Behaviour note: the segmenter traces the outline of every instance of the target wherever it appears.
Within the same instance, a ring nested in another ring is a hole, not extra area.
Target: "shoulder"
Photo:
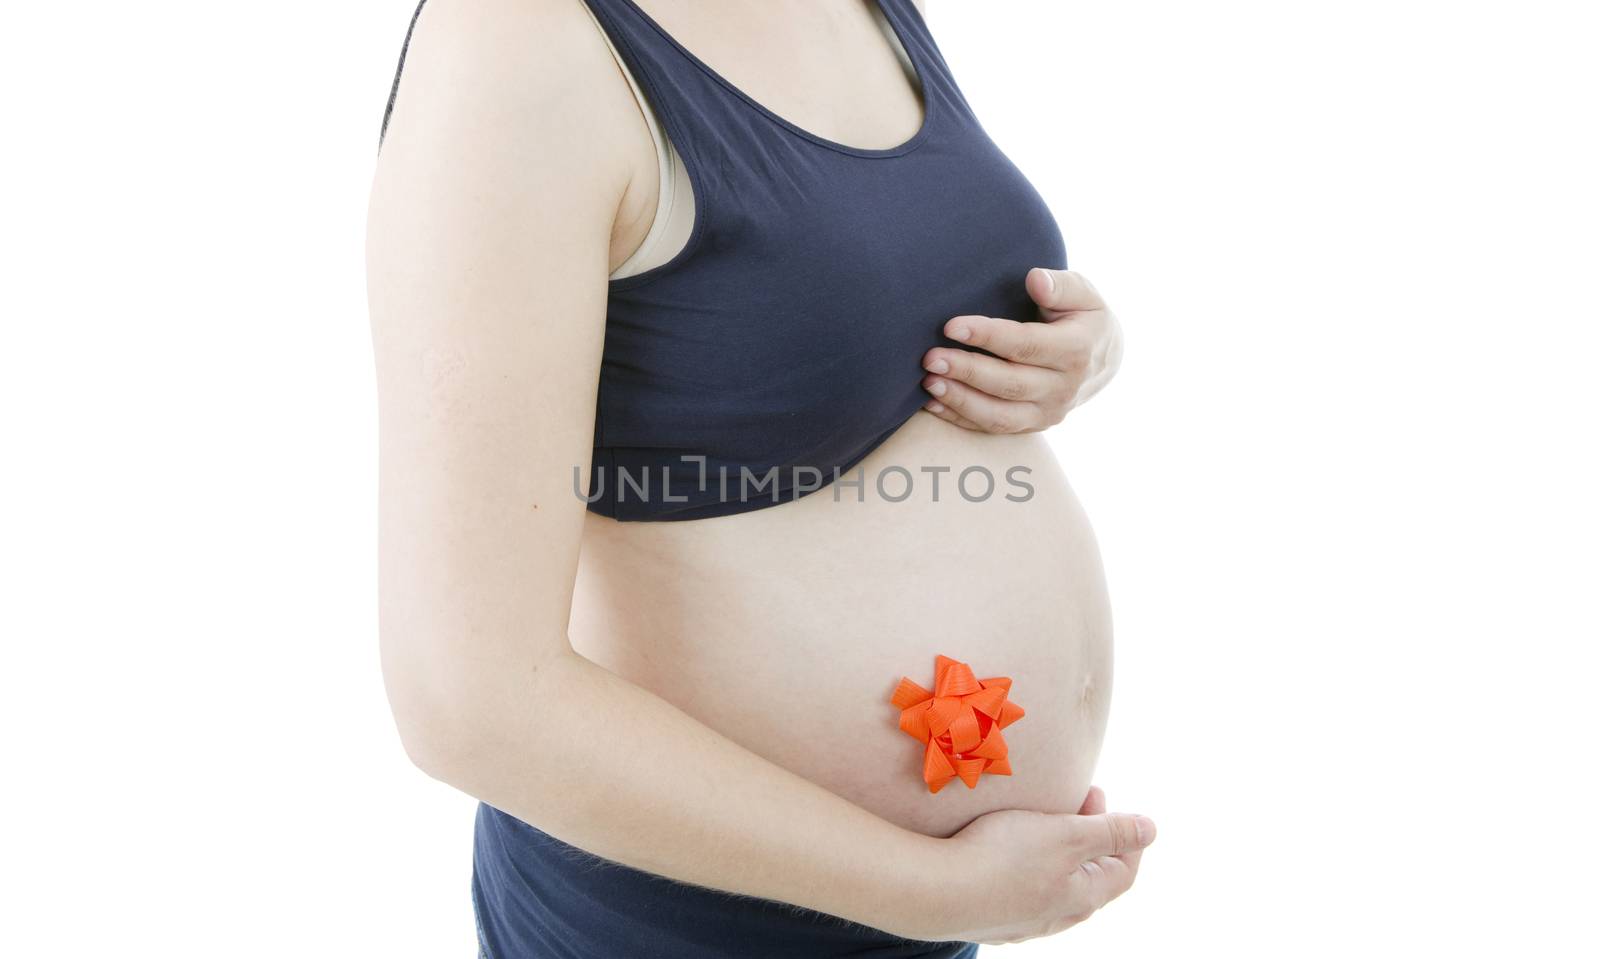
[[[552,172],[568,169],[627,182],[620,145],[632,131],[628,124],[634,109],[631,94],[619,78],[608,47],[580,0],[425,0],[416,18],[396,88],[389,124],[380,152],[442,152],[457,159],[484,160],[481,150],[525,162],[537,158],[530,168]]]
[[[478,60],[486,68],[514,73],[527,78],[561,79],[574,70],[596,73],[604,66],[606,51],[582,0],[425,0],[419,8],[412,43],[413,51],[455,54],[457,61]]]

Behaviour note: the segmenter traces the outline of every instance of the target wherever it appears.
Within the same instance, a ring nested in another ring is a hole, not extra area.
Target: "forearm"
[[[931,900],[941,840],[900,828],[731,741],[655,695],[572,652],[542,664],[535,679],[491,693],[496,709],[477,709],[461,736],[470,741],[451,751],[454,758],[429,772],[462,790],[577,847],[630,866],[699,885],[801,905],[902,934],[920,924],[910,910],[926,910]]]

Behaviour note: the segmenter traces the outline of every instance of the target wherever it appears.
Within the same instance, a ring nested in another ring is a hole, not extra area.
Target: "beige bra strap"
[[[595,24],[628,84],[646,121],[657,154],[659,187],[657,207],[648,232],[638,248],[609,275],[613,279],[633,275],[665,262],[685,244],[692,223],[693,207],[686,170],[680,157],[669,141],[663,127],[611,39],[586,1],[582,5]],[[663,239],[670,234],[681,236],[675,246],[663,246]],[[675,223],[674,211],[681,211]]]

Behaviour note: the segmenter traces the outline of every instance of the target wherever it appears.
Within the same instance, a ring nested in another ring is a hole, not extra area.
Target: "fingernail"
[[[946,384],[941,380],[936,380],[927,387],[928,391],[936,397],[943,396],[946,391]]]
[[[965,341],[970,337],[970,332],[968,328],[964,326],[957,326],[951,330],[949,337],[958,341]]]
[[[941,374],[947,373],[949,369],[948,363],[943,358],[936,358],[925,367],[932,373]]]
[[[1048,293],[1054,293],[1054,283],[1053,274],[1048,270],[1041,268],[1036,268],[1044,275],[1046,288]]]
[[[1154,840],[1156,833],[1156,826],[1152,820],[1143,816],[1136,816],[1134,820],[1137,840],[1141,847],[1147,846]]]
[[[929,401],[924,407],[929,411],[935,413],[942,413],[946,408],[940,403],[936,401]]]

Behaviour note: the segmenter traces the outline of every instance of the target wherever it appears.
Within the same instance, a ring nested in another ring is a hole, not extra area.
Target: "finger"
[[[1122,813],[1097,815],[1078,817],[1073,823],[1073,834],[1070,844],[1074,851],[1086,861],[1102,857],[1118,857],[1147,847],[1155,840],[1156,830],[1154,822],[1147,817]]]
[[[1048,426],[1039,408],[1034,403],[1001,400],[976,390],[960,382],[943,377],[931,375],[924,379],[924,388],[937,400],[988,433],[1017,433],[1040,429]]]
[[[1035,268],[1030,270],[1025,279],[1025,288],[1036,304],[1047,313],[1055,313],[1105,309],[1106,305],[1102,297],[1087,279],[1075,271]]]
[[[970,346],[975,346],[1008,360],[1032,366],[1055,368],[1064,363],[1073,342],[1077,339],[1064,325],[1036,322],[1025,323],[1010,319],[973,315],[952,317],[945,325],[944,334],[949,338]]]
[[[1091,912],[1101,908],[1130,889],[1137,875],[1139,862],[1139,853],[1135,852],[1118,857],[1112,856],[1099,857],[1084,862],[1070,874],[1068,883],[1076,888],[1071,890],[1072,899],[1088,907]]]
[[[1065,372],[1017,363],[966,350],[935,348],[924,356],[924,367],[927,371],[958,380],[994,397],[1007,400],[1040,402],[1060,400],[1064,402],[1075,384],[1071,375]]]
[[[962,428],[977,432],[985,432],[982,428],[951,410],[936,400],[930,400],[924,406],[925,410],[945,421]]]
[[[1091,786],[1088,791],[1078,814],[1082,816],[1092,816],[1106,813],[1106,797],[1104,791],[1099,786]]]

